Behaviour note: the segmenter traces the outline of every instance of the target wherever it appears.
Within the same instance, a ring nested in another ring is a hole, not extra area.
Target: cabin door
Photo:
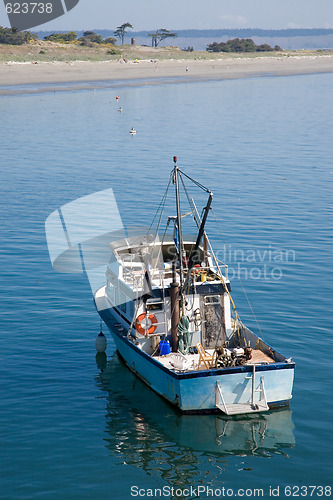
[[[226,339],[223,295],[206,295],[201,297],[201,306],[202,328],[202,344],[204,348],[208,348],[215,349],[216,347],[223,346]]]

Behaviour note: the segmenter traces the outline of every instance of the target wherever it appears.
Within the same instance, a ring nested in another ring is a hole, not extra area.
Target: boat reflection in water
[[[166,480],[184,473],[184,466],[189,465],[188,474],[191,478],[191,470],[195,471],[198,464],[199,456],[196,452],[205,452],[220,457],[233,455],[269,457],[273,454],[287,455],[287,451],[296,444],[293,432],[292,412],[288,409],[274,410],[266,413],[229,417],[220,413],[216,415],[182,415],[152,391],[128,370],[115,352],[111,359],[103,365],[103,355],[97,359],[101,372],[97,379],[98,386],[107,393],[107,446],[112,453],[119,454],[120,462],[141,467],[146,471],[155,470],[157,463]]]

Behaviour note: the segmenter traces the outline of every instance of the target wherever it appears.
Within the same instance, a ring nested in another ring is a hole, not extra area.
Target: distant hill
[[[226,29],[204,30],[193,29],[191,30],[170,30],[178,33],[178,37],[191,38],[223,37],[228,36],[234,38],[250,38],[254,36],[259,37],[284,37],[315,36],[324,36],[333,34],[333,29],[289,29],[275,30],[257,29],[247,28],[245,29]],[[140,31],[138,32],[132,32],[132,35],[148,36],[151,31]]]
[[[170,28],[170,31],[177,32],[178,36],[184,38],[208,38],[215,37],[217,38],[226,36],[244,38],[250,38],[254,36],[259,37],[276,37],[325,36],[333,34],[333,29],[324,29],[320,28],[308,29],[280,29],[274,30],[245,28],[247,29],[219,29],[201,30],[197,29],[175,30]],[[138,36],[143,37],[147,36],[148,38],[149,33],[154,32],[154,29],[149,31],[129,31],[127,35],[134,37]],[[105,38],[113,35],[113,30],[101,30],[92,28],[92,31],[102,35]],[[43,38],[53,33],[52,31],[37,31],[39,38]],[[78,34],[78,36],[82,36],[83,32],[75,30]]]
[[[248,29],[225,29],[203,30],[194,29],[184,30],[175,30],[170,27],[170,31],[174,31],[178,34],[177,38],[164,40],[160,46],[174,44],[180,48],[191,46],[196,50],[205,50],[208,44],[215,42],[225,42],[230,39],[237,38],[251,38],[255,43],[260,44],[267,43],[273,46],[278,45],[285,49],[333,49],[333,29],[313,28],[315,29],[282,29],[278,30],[258,29],[246,28]],[[148,35],[156,30],[148,31],[128,31],[125,38],[125,43],[130,43],[131,38],[134,37],[137,44],[151,46],[151,39]],[[99,34],[104,38],[114,36],[113,30],[101,30],[92,28],[93,31]],[[38,31],[37,34],[41,39],[53,33],[52,31]],[[83,35],[83,31],[76,31],[79,37]]]

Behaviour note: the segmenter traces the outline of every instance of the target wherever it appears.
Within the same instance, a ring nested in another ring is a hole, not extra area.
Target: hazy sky
[[[199,29],[222,28],[269,28],[273,29],[286,28],[333,28],[333,0],[205,0],[166,0],[162,1],[154,0],[80,0],[79,4],[71,11],[59,18],[34,29],[43,30],[49,30],[112,29],[127,21],[132,23],[135,31],[139,30],[164,28],[169,29],[186,29],[195,28]],[[9,26],[3,2],[0,3],[0,25]]]

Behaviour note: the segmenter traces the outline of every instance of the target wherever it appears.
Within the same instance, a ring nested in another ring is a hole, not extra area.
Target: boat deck
[[[179,368],[173,357],[173,353],[162,356],[154,356],[154,359],[160,362],[162,365],[171,370],[174,370],[182,372],[186,371],[190,371],[205,370],[206,368],[202,362],[199,368],[198,366],[199,358],[199,354],[188,354],[182,358],[187,360],[187,368]],[[245,365],[262,364],[270,364],[275,362],[273,359],[263,352],[259,350],[252,350],[252,358],[245,363]],[[181,359],[182,355],[175,353],[177,357]],[[213,351],[207,350],[207,353],[213,354]]]
[[[276,362],[272,358],[260,350],[256,349],[255,349],[253,350],[252,351],[252,357],[246,364],[248,365],[260,363],[268,363],[268,364]]]

